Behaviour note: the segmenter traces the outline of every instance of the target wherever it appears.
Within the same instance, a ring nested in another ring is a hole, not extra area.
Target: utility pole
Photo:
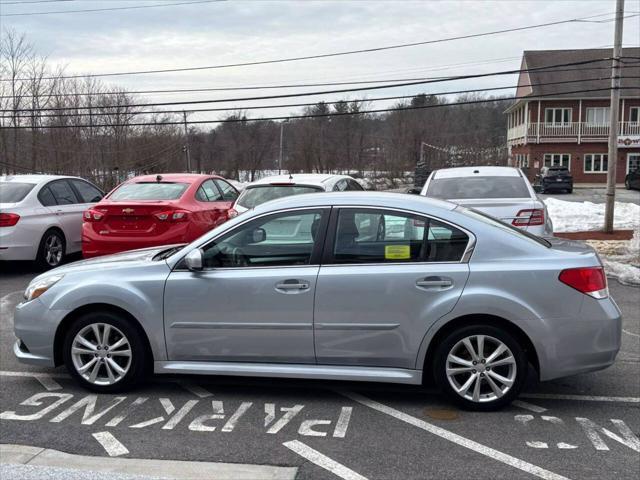
[[[609,128],[608,155],[607,183],[606,196],[605,214],[604,233],[613,233],[614,211],[618,148],[618,125],[620,94],[620,63],[623,27],[624,5],[624,0],[617,0],[614,33],[614,42],[611,77],[610,113]]]
[[[278,173],[280,174],[282,173],[283,151],[283,142],[284,136],[283,138],[284,130],[284,124],[289,121],[288,120],[287,118],[280,123],[280,139],[279,150],[278,169]]]
[[[184,149],[186,158],[187,168],[187,172],[191,174],[191,162],[190,155],[189,140],[187,120],[187,115],[186,111],[183,111],[184,126],[184,130],[185,142]]]

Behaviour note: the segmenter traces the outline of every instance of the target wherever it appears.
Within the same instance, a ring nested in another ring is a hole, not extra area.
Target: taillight
[[[512,225],[518,227],[534,226],[539,225],[544,225],[545,221],[543,209],[524,209],[517,212],[517,217],[512,221]]]
[[[569,286],[583,293],[598,299],[607,298],[608,292],[606,276],[602,267],[582,267],[563,270],[559,276],[559,280]]]
[[[104,213],[97,210],[91,209],[84,211],[83,218],[84,222],[98,222],[102,220],[104,216]]]
[[[240,214],[234,209],[230,209],[227,211],[227,215],[228,219],[231,219],[236,217]]]
[[[161,221],[166,222],[183,222],[188,220],[188,211],[176,210],[172,210],[170,211],[166,211],[153,214],[155,218]]]
[[[0,227],[8,227],[15,226],[18,222],[20,218],[20,215],[12,213],[0,213]]]

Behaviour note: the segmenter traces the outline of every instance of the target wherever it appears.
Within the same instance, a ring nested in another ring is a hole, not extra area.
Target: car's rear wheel
[[[66,242],[63,234],[59,231],[55,229],[50,229],[45,232],[40,242],[36,259],[36,262],[39,268],[46,270],[58,267],[62,264],[65,258]]]
[[[625,179],[625,189],[630,191],[631,187],[630,183],[628,179]]]
[[[453,402],[465,409],[484,411],[498,409],[508,404],[517,397],[526,380],[528,364],[524,349],[510,334],[496,327],[479,325],[474,325],[461,328],[449,334],[440,345],[435,355],[434,376],[441,391]]]
[[[66,334],[63,349],[63,355],[66,366],[70,373],[81,385],[90,390],[103,393],[117,392],[128,389],[144,375],[145,351],[143,340],[138,332],[127,319],[113,312],[103,311],[84,314],[76,320]]]

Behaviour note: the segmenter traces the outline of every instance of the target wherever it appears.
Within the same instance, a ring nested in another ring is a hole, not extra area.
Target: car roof
[[[363,192],[348,191],[344,192],[323,192],[289,196],[267,202],[254,208],[256,213],[273,211],[292,208],[335,206],[366,206],[385,208],[395,208],[420,212],[426,209],[434,212],[438,210],[449,211],[455,209],[457,205],[443,200],[428,198],[423,196],[389,192]]]
[[[323,174],[294,174],[280,175],[265,177],[249,184],[248,187],[251,187],[255,185],[266,185],[274,183],[312,185],[325,187],[324,186],[328,183],[335,180],[336,181],[341,178],[352,178],[347,175]]]
[[[520,170],[514,167],[494,166],[476,166],[474,167],[458,167],[435,170],[433,177],[434,179],[447,178],[454,178],[478,176],[490,176],[513,177],[517,177],[521,176]]]
[[[73,178],[77,179],[81,177],[61,175],[32,174],[23,174],[21,175],[6,175],[0,176],[0,182],[16,182],[25,183],[38,184],[46,182],[57,179]]]
[[[199,180],[214,178],[222,179],[223,178],[217,175],[181,173],[160,173],[158,174],[142,175],[128,179],[126,183],[152,182],[156,182],[159,174],[163,179],[160,181],[178,182],[193,183]]]

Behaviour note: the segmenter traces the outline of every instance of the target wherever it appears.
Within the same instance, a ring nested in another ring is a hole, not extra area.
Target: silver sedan
[[[540,238],[481,213],[443,201],[402,194],[349,192],[301,195],[268,202],[212,230],[189,245],[140,250],[66,265],[33,279],[15,313],[16,357],[27,363],[49,366],[65,363],[74,378],[86,388],[103,393],[132,388],[145,372],[259,376],[372,381],[418,384],[431,378],[453,402],[466,408],[487,410],[501,407],[517,397],[531,367],[542,381],[605,368],[613,363],[620,346],[621,320],[619,309],[608,294],[606,279],[598,256],[590,247],[578,242]]]

